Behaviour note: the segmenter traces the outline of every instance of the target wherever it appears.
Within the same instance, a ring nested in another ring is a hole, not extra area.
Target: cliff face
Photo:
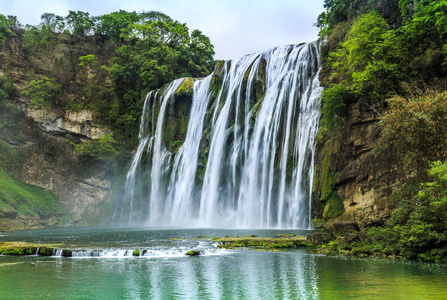
[[[114,164],[97,162],[85,165],[78,160],[74,153],[74,146],[80,142],[99,138],[105,134],[110,134],[111,130],[99,121],[93,110],[83,108],[78,110],[37,107],[30,105],[31,100],[21,94],[36,74],[54,77],[63,85],[63,91],[59,101],[66,107],[80,101],[89,102],[82,90],[93,79],[107,87],[107,80],[99,68],[79,68],[79,56],[95,54],[99,65],[108,64],[114,53],[113,45],[104,43],[98,38],[81,38],[60,34],[56,44],[37,53],[26,53],[20,31],[16,37],[9,38],[0,52],[0,75],[9,74],[17,90],[16,96],[6,101],[7,105],[0,115],[0,146],[23,158],[18,166],[11,167],[6,163],[0,166],[21,182],[41,188],[56,195],[65,210],[55,209],[51,212],[35,214],[23,213],[15,207],[10,208],[0,217],[0,229],[26,228],[65,224],[86,224],[107,214],[112,210],[114,179],[117,171]],[[395,204],[387,200],[391,194],[402,186],[406,178],[403,171],[392,153],[379,150],[377,144],[377,124],[379,120],[380,110],[357,102],[348,104],[344,125],[327,139],[317,145],[312,208],[314,217],[330,222],[345,220],[352,220],[367,225],[387,218]],[[185,138],[191,106],[192,79],[187,79],[179,89],[173,102],[168,104],[164,142],[169,151],[176,153]],[[200,186],[204,178],[210,146],[210,129],[206,125],[199,148],[200,152],[195,180]],[[254,114],[260,109],[256,101],[261,100],[265,82],[256,82],[254,88]],[[223,68],[221,64],[216,70],[214,87],[221,85],[219,74]],[[214,107],[210,106],[204,120],[210,124]],[[235,118],[236,106],[231,106],[231,123]],[[241,86],[246,90],[248,71]],[[219,89],[211,88],[215,98]],[[153,108],[159,111],[161,102]],[[258,74],[262,79],[266,74]]]
[[[346,112],[345,124],[325,141],[317,147],[315,180],[314,187],[313,211],[316,218],[321,218],[328,223],[340,221],[354,221],[364,226],[378,222],[382,223],[390,214],[395,205],[389,198],[391,194],[402,187],[407,178],[402,166],[398,163],[397,154],[381,149],[378,142],[379,134],[378,122],[380,114],[384,110],[356,102],[348,104]]]
[[[8,204],[10,213],[0,217],[0,230],[6,230],[47,226],[77,224],[85,224],[97,220],[106,213],[111,194],[112,179],[115,174],[114,165],[96,162],[81,165],[74,152],[74,146],[80,142],[99,138],[105,134],[111,134],[111,130],[99,122],[93,110],[85,109],[75,111],[56,108],[30,106],[31,100],[22,94],[26,87],[36,74],[41,74],[55,78],[62,84],[63,90],[59,101],[67,107],[69,103],[74,103],[85,96],[81,89],[91,79],[99,75],[90,68],[79,68],[79,56],[94,53],[101,64],[107,62],[113,53],[110,47],[95,39],[79,38],[62,34],[58,36],[57,44],[35,53],[27,53],[23,46],[22,32],[18,31],[17,36],[8,39],[0,52],[0,75],[8,74],[16,89],[15,96],[3,101],[0,116],[0,146],[13,157],[22,159],[14,165],[6,157],[0,163],[0,167],[5,170],[17,180],[26,184],[39,187],[56,196],[62,207],[51,211],[33,213],[20,210],[20,205],[25,205],[28,200],[21,200],[22,204]],[[1,200],[7,204],[6,200],[0,196]]]

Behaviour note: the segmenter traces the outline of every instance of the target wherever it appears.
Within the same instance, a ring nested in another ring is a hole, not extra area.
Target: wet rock
[[[359,231],[360,229],[357,223],[355,222],[338,222],[340,223],[335,223],[332,225],[333,231],[334,234],[339,235],[344,235],[353,231]]]
[[[380,219],[376,219],[370,220],[364,223],[365,228],[376,227],[381,227],[385,226],[386,222],[386,220],[382,218]]]
[[[43,247],[41,248],[40,248],[38,253],[39,255],[48,256],[52,256],[55,249],[56,248],[51,248]]]
[[[354,242],[360,243],[359,242],[367,241],[372,244],[372,240],[370,236],[369,236],[365,233],[361,231],[359,231],[352,234],[347,233],[341,242],[341,244],[348,245]]]
[[[310,243],[314,245],[322,245],[330,242],[334,237],[334,235],[328,232],[316,232],[312,234],[309,234],[306,239],[308,243]]]
[[[62,251],[62,256],[65,257],[72,257],[72,250],[64,249]]]
[[[201,255],[201,252],[198,250],[192,250],[188,251],[185,255],[192,256],[196,256]]]

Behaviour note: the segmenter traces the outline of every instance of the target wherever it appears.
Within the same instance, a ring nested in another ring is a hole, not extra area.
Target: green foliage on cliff
[[[8,75],[6,74],[0,76],[0,102],[6,100],[10,99],[15,95],[16,91],[16,89],[12,81]]]
[[[331,131],[331,132],[340,126],[344,120],[346,104],[345,103],[348,97],[348,93],[347,89],[345,85],[333,85],[330,87],[325,89],[321,96],[322,107],[321,105],[321,120],[320,125],[327,129]]]
[[[57,83],[55,79],[44,76],[41,80],[32,80],[29,85],[23,93],[25,95],[31,98],[30,105],[36,107],[42,106],[45,107],[57,107],[58,99],[62,92],[61,85]]]
[[[8,20],[4,15],[0,14],[0,47],[1,47],[4,41],[8,36],[12,36],[13,34],[13,33],[9,27],[11,26],[11,25]]]
[[[116,149],[117,143],[113,137],[108,134],[105,134],[98,139],[87,141],[75,146],[75,152],[79,158],[83,162],[91,162],[95,160],[113,160],[117,157],[118,153]]]
[[[80,60],[79,66],[82,67],[90,65],[93,65],[97,63],[96,58],[95,60],[95,55],[91,54],[87,54],[89,55],[81,56],[79,58],[79,62]]]
[[[418,259],[423,261],[441,263],[447,263],[447,225],[446,221],[447,217],[447,162],[443,162],[437,161],[432,163],[429,170],[430,180],[421,184],[417,193],[410,200],[402,199],[398,207],[393,213],[391,218],[386,226],[380,227],[376,227],[369,229],[368,233],[373,239],[372,243],[367,241],[353,243],[346,248],[354,253],[375,254],[391,256],[401,256],[410,259]]]
[[[419,180],[424,180],[430,162],[438,160],[445,161],[447,157],[445,152],[447,136],[445,120],[446,95],[444,91],[447,84],[447,0],[390,0],[380,1],[358,0],[325,0],[325,12],[319,16],[317,25],[320,29],[320,35],[324,40],[321,53],[324,64],[321,74],[321,81],[327,90],[322,94],[321,125],[317,142],[319,149],[326,152],[327,148],[323,143],[338,130],[343,130],[345,113],[351,104],[356,102],[382,116],[380,139],[382,151],[394,150],[407,167],[409,177],[419,174]],[[319,186],[328,186],[328,180],[333,174],[331,170],[324,171],[320,178]],[[321,196],[326,195],[331,193],[321,191]]]
[[[447,91],[439,93],[430,93],[420,96],[415,96],[406,98],[402,97],[394,97],[388,100],[389,107],[385,114],[381,120],[381,126],[383,134],[383,139],[388,143],[393,145],[403,156],[408,166],[417,170],[421,174],[426,170],[430,162],[438,160],[446,161],[447,157]]]
[[[396,192],[390,199],[397,206],[386,226],[370,228],[368,232],[374,241],[354,242],[344,248],[355,254],[372,254],[395,255],[432,262],[446,263],[447,251],[447,180],[447,118],[447,95],[445,91],[447,70],[447,0],[408,0],[368,1],[326,0],[325,5],[326,11],[319,16],[320,35],[327,40],[322,52],[325,63],[322,83],[328,87],[322,98],[322,116],[321,123],[323,127],[332,127],[338,118],[343,119],[343,111],[348,104],[357,101],[383,108],[380,126],[382,136],[380,140],[384,149],[397,151],[411,177],[417,175],[412,184],[417,187],[415,192],[407,187],[405,195]],[[332,191],[331,170],[327,169],[320,176],[324,187],[321,200],[325,205],[325,216],[330,215],[328,202]],[[337,97],[337,91],[345,91],[344,95]]]
[[[329,82],[346,84],[352,93],[371,102],[382,102],[388,97],[398,94],[404,94],[408,91],[403,86],[410,86],[414,89],[427,84],[443,86],[447,72],[445,61],[447,56],[443,45],[447,44],[447,32],[445,24],[447,24],[447,1],[443,0],[431,1],[371,1],[361,0],[353,1],[340,0],[336,1],[325,1],[326,10],[319,18],[320,35],[328,39],[323,52],[327,63],[324,70]]]

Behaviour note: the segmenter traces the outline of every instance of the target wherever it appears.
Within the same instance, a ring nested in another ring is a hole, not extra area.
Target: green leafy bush
[[[357,95],[376,100],[383,99],[383,98],[394,94],[398,87],[399,82],[402,78],[401,68],[402,56],[401,42],[394,31],[388,31],[388,23],[377,13],[372,11],[361,16],[355,21],[347,34],[346,38],[339,48],[329,54],[328,62],[332,71],[332,80],[341,81],[345,83],[351,92]]]
[[[87,54],[89,55],[81,56],[79,58],[79,62],[80,60],[79,66],[82,67],[89,65],[93,65],[97,63],[95,56],[96,55],[91,54]]]
[[[116,149],[117,143],[115,139],[107,133],[100,137],[100,138],[84,142],[80,144],[75,147],[75,152],[78,157],[81,161],[86,162],[94,160],[111,160],[116,158],[118,154]]]
[[[0,101],[7,100],[11,98],[15,95],[16,91],[16,89],[11,79],[6,74],[0,76]]]
[[[436,161],[432,163],[428,173],[432,181],[426,182],[420,185],[419,190],[411,199],[407,200],[403,199],[396,210],[394,211],[388,224],[383,227],[375,227],[370,229],[368,233],[373,239],[373,243],[366,242],[361,242],[344,248],[353,251],[352,253],[380,254],[390,256],[401,256],[410,259],[418,259],[429,262],[443,263],[447,263],[447,162]]]
[[[4,15],[0,14],[0,47],[2,46],[4,41],[8,36],[12,36],[13,34],[13,33],[9,27],[10,27],[10,23],[9,23],[7,18]]]
[[[50,107],[58,105],[59,96],[61,95],[62,91],[61,85],[57,83],[55,79],[44,76],[41,80],[32,80],[26,89],[23,94],[31,98],[30,105],[36,107]]]

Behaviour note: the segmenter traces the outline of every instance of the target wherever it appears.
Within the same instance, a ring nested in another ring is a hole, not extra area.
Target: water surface
[[[307,249],[288,250],[279,252],[246,250],[219,250],[209,238],[195,239],[199,236],[214,236],[256,234],[260,236],[273,236],[281,232],[306,235],[307,231],[262,230],[166,229],[162,230],[132,229],[66,228],[22,231],[2,233],[0,241],[15,240],[43,243],[63,243],[62,247],[70,247],[80,250],[95,250],[104,256],[87,256],[70,258],[58,257],[28,256],[13,257],[0,255],[0,299],[7,299],[297,299],[441,299],[447,297],[447,267],[439,265],[381,259],[361,259],[313,254]],[[150,255],[136,257],[125,254],[136,249],[146,249]],[[200,248],[205,255],[192,257],[183,255],[187,250]],[[104,253],[114,254],[105,257]]]

